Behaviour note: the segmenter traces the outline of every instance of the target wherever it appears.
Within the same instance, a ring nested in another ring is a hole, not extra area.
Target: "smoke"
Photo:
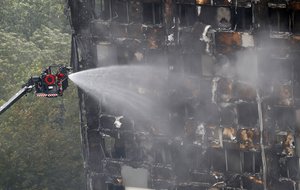
[[[174,107],[179,107],[186,103],[189,96],[199,96],[199,84],[200,78],[195,76],[185,77],[182,74],[170,72],[168,67],[143,65],[125,65],[123,66],[112,66],[93,69],[71,74],[69,77],[76,85],[95,98],[110,110],[111,114],[114,114],[127,117],[137,121],[141,120],[147,122],[158,131],[165,133],[170,130],[170,120],[174,117],[181,117],[182,113],[174,113],[175,115],[169,114]],[[119,122],[118,126],[121,126]]]
[[[136,122],[142,121],[142,125],[135,125],[135,129],[139,131],[146,131],[157,134],[171,135],[173,144],[182,143],[180,149],[173,150],[173,161],[176,175],[183,179],[189,174],[189,170],[194,167],[196,154],[199,162],[197,166],[209,171],[213,167],[220,167],[215,169],[225,171],[240,171],[240,165],[235,165],[236,161],[243,158],[235,152],[230,152],[224,156],[224,152],[208,152],[207,146],[221,147],[223,142],[221,136],[224,135],[222,130],[226,128],[230,140],[248,148],[254,144],[250,138],[252,130],[243,130],[246,141],[252,142],[243,144],[243,139],[238,142],[239,135],[237,131],[239,127],[258,128],[258,116],[256,103],[243,99],[243,104],[238,105],[232,102],[212,102],[213,92],[212,81],[191,74],[171,72],[167,66],[133,65],[110,66],[78,72],[68,76],[72,81],[87,93],[91,95],[107,108],[112,115],[117,115],[114,122],[115,128],[123,128],[123,118],[129,118]],[[282,60],[287,59],[269,51],[261,52],[250,48],[238,52],[233,55],[217,55],[212,76],[219,76],[220,81],[230,80],[241,83],[243,88],[254,88],[254,102],[256,95],[256,89],[260,88],[272,93],[278,84],[290,82],[290,70],[282,65]],[[155,142],[148,142],[139,146],[150,151],[156,148],[159,152],[159,148],[152,146]],[[202,149],[195,153],[195,149],[187,145],[194,144]],[[240,96],[233,89],[231,95]],[[210,161],[209,156],[215,156],[216,160]],[[107,57],[111,57],[110,51],[101,50],[108,53]],[[224,170],[225,161],[230,164]],[[138,54],[127,55],[141,57]],[[271,57],[259,55],[264,53]],[[246,97],[250,97],[249,93],[245,93]],[[252,173],[253,166],[249,163]],[[253,145],[252,150],[256,150]],[[219,126],[224,124],[223,128]],[[103,56],[102,60],[106,60]]]
[[[217,77],[218,76],[220,76],[226,78],[232,79],[249,84],[254,85],[252,86],[256,87],[258,82],[258,74],[257,55],[254,49],[249,49],[247,50],[242,50],[237,52],[235,56],[236,57],[230,57],[223,55],[219,55],[217,58],[218,62],[215,69]]]
[[[144,168],[136,168],[136,169],[126,165],[121,167],[121,173],[123,181],[124,186],[129,187],[136,187],[134,188],[126,188],[129,189],[142,188],[139,190],[145,189],[148,187],[149,171]]]

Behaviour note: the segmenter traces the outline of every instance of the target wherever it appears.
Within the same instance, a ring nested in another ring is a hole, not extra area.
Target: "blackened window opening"
[[[160,3],[143,3],[143,22],[144,24],[148,24],[152,25],[161,24],[162,22],[162,8]]]
[[[126,158],[126,150],[125,143],[127,143],[122,135],[118,134],[119,135],[113,134],[111,131],[111,134],[104,137],[103,136],[104,143],[102,148],[105,153],[106,157],[118,159],[122,158]]]
[[[241,172],[242,169],[241,168],[240,160],[241,160],[240,156],[240,152],[236,150],[225,149],[226,153],[225,152],[226,167],[226,171],[235,172]]]
[[[300,19],[300,10],[293,12],[292,15],[292,32],[296,34],[300,34],[300,21],[299,23]]]
[[[249,30],[251,29],[252,21],[252,8],[239,7],[238,9],[237,7],[237,13],[234,17],[234,21],[236,28],[238,31]]]
[[[219,6],[221,7],[206,6],[202,6],[201,9],[201,13],[199,17],[198,16],[199,21],[205,24],[211,25],[213,28],[226,29],[234,29],[234,18],[236,14],[235,12],[235,8],[225,7]]]
[[[114,150],[112,154],[112,157],[115,158],[119,159],[122,158],[126,158],[126,155],[125,142],[123,138],[118,139],[118,138],[115,139]]]
[[[94,0],[94,16],[96,19],[100,19],[107,20],[111,18],[112,11],[111,7],[112,9],[112,0]]]
[[[242,103],[244,104],[240,104],[237,106],[238,118],[238,124],[243,127],[255,127],[257,124],[258,120],[258,116],[257,105],[255,104]]]
[[[212,151],[214,150],[209,150],[208,152],[210,155],[210,159],[211,157],[210,161],[211,163],[210,168],[211,168],[216,171],[223,172],[227,171],[226,170],[226,163],[225,154],[223,150],[218,150]]]
[[[269,18],[271,31],[284,32],[288,32],[290,30],[289,25],[289,14],[287,10],[286,9],[282,9],[278,8],[278,9],[269,8]]]
[[[121,185],[117,185],[109,183],[107,183],[107,188],[105,189],[110,190],[125,190],[125,187]]]
[[[98,18],[102,15],[101,14],[104,10],[104,0],[94,0],[94,14],[96,18]]]
[[[197,16],[196,9],[194,5],[186,4],[178,4],[177,7],[177,11],[180,23],[180,26],[192,26],[196,21]]]
[[[118,22],[123,23],[129,23],[129,8],[128,1],[126,0],[114,0],[112,4],[112,19]]]
[[[244,159],[242,160],[243,164],[243,172],[254,173],[258,173],[260,171],[261,167],[261,160],[260,153],[254,152],[245,152],[244,151],[243,156]]]

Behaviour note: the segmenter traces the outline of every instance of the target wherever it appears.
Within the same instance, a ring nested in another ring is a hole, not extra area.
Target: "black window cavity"
[[[94,13],[96,18],[100,18],[101,14],[104,10],[104,0],[94,0]]]
[[[210,25],[215,28],[224,29],[233,29],[234,19],[233,20],[235,12],[232,8],[228,7],[224,7],[220,6],[219,7],[209,6],[202,6],[201,8],[201,12],[199,18],[200,22]]]
[[[112,4],[112,19],[118,22],[123,23],[129,23],[129,8],[128,1],[126,0],[114,0]]]
[[[238,117],[238,124],[243,127],[255,127],[257,124],[258,120],[258,116],[257,105],[253,104],[245,103],[241,104],[240,103],[237,107]]]
[[[96,19],[100,19],[107,20],[111,18],[112,11],[111,8],[112,4],[112,0],[94,0],[93,3],[94,3],[93,8],[94,6],[94,16]]]
[[[125,190],[125,187],[123,186],[110,183],[105,183],[107,184],[107,188],[105,189],[110,190]]]
[[[289,14],[287,10],[288,9],[280,8],[269,8],[269,16],[271,29],[272,31],[283,32],[288,32],[289,30]]]
[[[177,9],[178,17],[180,22],[180,26],[192,26],[196,21],[197,15],[196,11],[196,7],[194,5],[188,4],[179,4],[177,5]]]
[[[154,25],[157,24],[161,24],[162,22],[162,8],[160,3],[143,3],[143,23],[146,24]]]
[[[234,17],[234,22],[236,26],[236,29],[241,31],[246,30],[250,30],[252,25],[252,8],[238,7],[237,9],[237,13]]]
[[[300,21],[299,23],[300,19],[300,10],[296,10],[298,11],[294,11],[292,14],[292,32],[296,34],[300,34]]]

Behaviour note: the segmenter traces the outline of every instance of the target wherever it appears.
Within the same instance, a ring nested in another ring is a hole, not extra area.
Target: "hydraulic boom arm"
[[[20,90],[12,97],[3,105],[0,108],[0,115],[8,109],[17,101],[22,97],[28,93],[28,92],[32,90],[33,86],[26,86],[24,87]]]
[[[0,108],[0,115],[8,109],[17,101],[22,97],[33,90],[36,96],[53,98],[54,97],[62,96],[64,91],[68,86],[68,74],[70,70],[71,69],[64,66],[54,65],[53,65],[48,67],[42,72],[40,76],[35,76],[30,78],[26,84],[12,97],[3,105]]]

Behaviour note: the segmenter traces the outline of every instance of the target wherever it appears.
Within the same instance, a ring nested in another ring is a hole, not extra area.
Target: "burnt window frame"
[[[92,2],[93,10],[93,14],[95,19],[110,20],[112,17],[112,1],[114,0],[93,0]],[[97,4],[100,3],[99,7],[98,8]],[[97,9],[100,8],[100,10]]]
[[[231,18],[230,19],[230,30],[239,31],[248,31],[252,29],[254,20],[253,15],[253,5],[251,4],[252,5],[242,6],[238,6],[237,8],[223,5],[217,7],[220,8],[226,8],[230,13]],[[215,14],[213,18],[215,18],[217,11],[213,10],[216,8],[213,6],[203,5],[199,5],[201,8],[201,14],[196,18],[200,21],[218,28],[221,30],[228,30],[229,26],[228,28],[224,27],[224,28],[218,26],[217,23],[213,22],[205,22],[205,19],[202,18],[205,16],[201,16],[201,15],[204,9],[204,14],[206,13],[215,11]],[[240,19],[244,14],[245,19]],[[252,13],[249,17],[247,13]],[[211,16],[213,15],[209,15],[207,16]]]
[[[179,26],[184,27],[190,27],[194,25],[197,20],[197,6],[193,4],[185,3],[177,3],[176,5],[176,9],[177,17],[179,20]],[[190,19],[187,18],[192,18],[190,17],[194,16],[193,20],[190,23]],[[189,14],[190,9],[191,10],[194,9],[193,12],[194,13]],[[185,15],[184,16],[182,15],[183,11]],[[184,21],[186,22],[183,22]]]
[[[299,21],[297,22],[297,18],[299,18],[300,20],[300,10],[293,10],[291,14],[291,31],[296,34],[300,34],[300,25]],[[299,30],[296,30],[295,25],[296,27],[296,22],[297,24],[297,29]],[[297,17],[295,16],[297,13]]]
[[[130,22],[129,11],[129,0],[112,0],[111,7],[112,11],[111,18],[112,21],[116,21],[116,22],[128,24]],[[116,5],[118,3],[122,3],[125,5],[123,5],[125,9],[125,11],[123,10],[124,11],[126,15],[125,16],[121,16],[121,17],[118,15],[117,10],[121,10],[119,9],[115,9],[115,7],[120,7]]]
[[[201,7],[201,13],[198,17],[197,20],[207,25],[211,25],[213,28],[217,28],[222,31],[222,30],[227,31],[228,29],[230,30],[234,30],[235,26],[235,22],[234,18],[235,14],[235,8],[233,7],[223,5],[219,6],[201,5],[197,5]],[[216,21],[217,11],[218,8],[224,8],[230,11],[230,17],[231,17],[229,21],[230,25],[230,27],[220,27]],[[206,14],[209,13],[209,15],[207,15],[203,16],[202,14]],[[207,23],[207,18],[212,18],[208,21]]]
[[[121,185],[117,185],[112,183],[106,183],[106,190],[125,190],[125,186]]]
[[[94,0],[93,3],[93,10],[94,18],[98,19],[115,21],[121,23],[128,23],[130,22],[129,13],[129,0]],[[119,16],[117,12],[117,10],[121,10],[119,8],[120,6],[115,5],[118,3],[124,3],[125,11],[123,10],[125,12],[126,16]],[[115,7],[118,7],[116,10]],[[101,8],[100,9],[100,10],[97,9]]]
[[[259,117],[257,107],[257,105],[253,103],[242,103],[237,105],[237,118],[239,127],[246,128],[257,128],[258,124]]]
[[[262,162],[261,157],[259,152],[251,151],[244,151],[246,152],[241,152],[242,172],[243,173],[259,173],[262,167]]]
[[[232,13],[232,24],[233,24],[232,28],[233,28],[237,31],[242,31],[251,30],[253,27],[253,7],[252,5],[249,7],[237,7],[237,9],[236,11],[231,9]],[[248,13],[251,13],[250,19],[248,20],[247,21]],[[243,15],[245,18],[246,19],[242,19]],[[248,11],[250,12],[247,12]]]
[[[93,9],[93,13],[95,18],[99,18],[101,17],[101,13],[104,12],[105,8],[104,4],[105,0],[93,0],[92,3]]]
[[[142,23],[146,25],[161,25],[163,22],[163,10],[162,1],[148,2],[147,1],[142,3]],[[145,11],[146,7],[145,8],[146,4],[147,6],[151,6],[152,18],[145,19],[145,18],[149,17],[145,15]],[[159,10],[156,10],[157,9]],[[159,15],[156,15],[157,14]]]
[[[284,8],[272,7],[268,7],[268,16],[270,31],[273,32],[290,32],[291,30],[291,17],[289,12],[288,9]],[[282,17],[281,17],[284,13],[287,18],[284,22],[280,21],[282,20]],[[275,20],[272,19],[276,17],[278,18]],[[280,24],[282,24],[283,23],[287,25],[285,26]]]

